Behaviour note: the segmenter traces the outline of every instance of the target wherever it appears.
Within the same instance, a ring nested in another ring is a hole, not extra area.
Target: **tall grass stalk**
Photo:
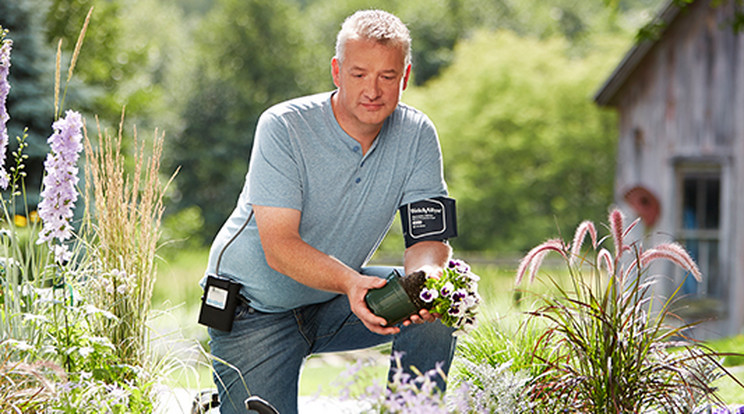
[[[134,363],[142,362],[148,339],[146,326],[156,274],[154,263],[160,232],[160,224],[164,209],[163,198],[167,185],[161,185],[159,172],[164,136],[156,131],[148,154],[145,141],[140,141],[134,128],[134,151],[131,172],[127,167],[127,160],[122,150],[122,139],[124,132],[124,113],[123,111],[118,133],[114,136],[99,127],[96,147],[85,132],[86,175],[93,206],[88,205],[87,217],[92,218],[87,227],[95,249],[87,253],[93,257],[96,274],[88,287],[89,298],[96,307],[112,313],[117,318],[106,320],[96,328],[100,334],[111,339],[123,361]]]

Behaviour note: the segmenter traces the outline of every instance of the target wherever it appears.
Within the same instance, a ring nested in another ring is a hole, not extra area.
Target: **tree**
[[[62,56],[60,68],[64,109],[73,108],[86,114],[90,120],[93,115],[99,115],[104,127],[117,122],[123,105],[127,105],[129,115],[150,114],[159,92],[158,82],[151,77],[147,81],[136,83],[143,76],[157,76],[154,66],[146,64],[152,48],[131,40],[142,39],[135,34],[148,31],[139,27],[134,35],[123,29],[121,7],[117,1],[85,0],[55,0],[48,2],[33,0],[11,0],[0,4],[0,24],[11,30],[10,37],[14,40],[13,63],[10,79],[12,88],[8,103],[11,113],[9,131],[12,137],[22,135],[24,126],[28,128],[28,148],[26,152],[30,157],[26,163],[28,198],[28,204],[33,207],[37,202],[43,169],[43,161],[49,149],[45,139],[51,134],[51,126],[54,117],[53,98],[55,63],[55,48],[60,40]],[[75,76],[65,94],[65,81],[68,64],[85,19],[92,6],[94,11],[85,35],[85,40],[75,68]]]
[[[591,94],[610,69],[608,57],[622,52],[623,42],[604,42],[593,49],[601,51],[591,55],[572,57],[567,42],[559,37],[543,40],[501,32],[480,32],[456,48],[455,63],[437,79],[420,88],[406,92],[404,100],[425,111],[438,126],[445,159],[445,173],[451,192],[458,201],[459,230],[462,236],[452,241],[456,249],[518,251],[555,234],[556,229],[571,229],[583,219],[603,219],[612,200],[616,132],[613,116],[598,109],[591,101]]]
[[[127,35],[125,23],[122,17],[131,4],[112,0],[51,0],[45,13],[46,43],[56,46],[62,39],[62,50],[70,55],[73,51],[85,19],[92,6],[93,12],[86,31],[84,45],[75,69],[75,75],[80,81],[70,88],[69,104],[86,113],[99,116],[101,120],[116,123],[122,110],[122,106],[126,105],[128,113],[132,115],[146,111],[146,99],[142,99],[143,90],[130,87],[133,78],[151,68],[147,64],[149,49],[139,42],[133,42],[131,37]],[[147,27],[139,27],[137,31],[147,31]],[[132,96],[140,96],[134,100]]]
[[[200,208],[204,217],[204,226],[201,237],[211,239],[234,206],[243,183],[247,169],[256,121],[261,112],[274,103],[312,91],[320,84],[306,68],[313,67],[314,56],[305,36],[297,7],[293,1],[257,0],[220,0],[201,24],[196,49],[201,60],[194,68],[192,93],[184,112],[185,128],[176,138],[168,155],[171,165],[181,165],[178,181],[177,208],[196,206]]]

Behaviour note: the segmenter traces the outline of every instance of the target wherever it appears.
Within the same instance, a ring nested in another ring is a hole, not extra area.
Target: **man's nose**
[[[381,90],[378,77],[370,77],[365,84],[365,88],[364,92],[365,96],[369,99],[374,99],[378,98],[381,94]]]

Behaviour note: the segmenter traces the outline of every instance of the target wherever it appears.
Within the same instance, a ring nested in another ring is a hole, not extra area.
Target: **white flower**
[[[471,308],[477,305],[479,302],[478,298],[473,294],[469,294],[463,299],[463,303],[466,308]]]
[[[450,282],[446,282],[444,286],[442,286],[440,290],[440,294],[444,297],[449,297],[452,293],[454,289],[454,285]]]
[[[112,294],[114,293],[114,289],[113,284],[109,281],[108,280],[106,284],[105,282],[105,289],[104,289],[107,294]]]
[[[477,275],[471,272],[468,272],[467,275],[471,281],[476,282],[480,281],[480,277]],[[476,285],[477,287],[477,284]]]
[[[61,264],[64,263],[69,262],[72,257],[72,252],[68,249],[67,245],[60,244],[56,244],[51,246],[51,248],[54,254],[56,262]]]
[[[83,347],[79,348],[79,351],[78,351],[81,357],[85,358],[87,357],[94,352],[94,349],[91,347],[85,346],[87,347]]]

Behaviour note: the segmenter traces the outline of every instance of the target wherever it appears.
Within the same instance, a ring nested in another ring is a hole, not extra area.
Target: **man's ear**
[[[403,84],[402,89],[404,90],[407,88],[411,72],[412,67],[413,66],[409,64],[406,69],[405,74],[403,78]]]
[[[332,76],[334,84],[336,87],[340,87],[340,64],[337,58],[333,57],[331,61]]]

